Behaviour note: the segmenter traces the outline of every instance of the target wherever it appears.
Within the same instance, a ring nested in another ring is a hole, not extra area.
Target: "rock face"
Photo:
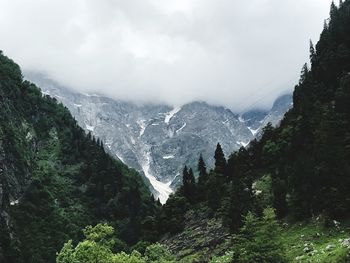
[[[201,153],[210,168],[213,164],[213,155],[217,143],[220,143],[226,155],[248,144],[258,133],[264,125],[271,121],[275,124],[280,120],[291,105],[291,96],[282,97],[283,99],[277,100],[271,111],[267,112],[259,111],[251,111],[241,116],[223,107],[213,106],[203,102],[195,102],[173,108],[167,105],[139,105],[129,102],[114,100],[103,96],[74,92],[37,73],[27,73],[26,77],[41,88],[43,92],[54,97],[65,105],[71,112],[78,122],[86,131],[103,140],[105,147],[112,155],[117,157],[126,164],[134,168],[146,177],[152,186],[154,194],[164,203],[170,194],[181,182],[180,174],[185,164],[194,168]]]

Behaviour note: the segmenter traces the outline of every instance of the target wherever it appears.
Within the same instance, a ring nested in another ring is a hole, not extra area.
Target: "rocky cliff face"
[[[43,92],[61,101],[70,111],[84,129],[103,140],[105,147],[113,156],[117,157],[129,166],[133,167],[146,177],[152,186],[154,194],[164,203],[169,195],[181,182],[180,172],[185,164],[194,168],[201,153],[210,168],[213,164],[213,153],[218,142],[220,143],[226,155],[248,144],[258,133],[264,125],[271,121],[275,124],[280,120],[291,105],[291,95],[287,97],[267,112],[257,111],[248,113],[241,116],[223,107],[213,106],[203,102],[195,102],[173,108],[167,105],[139,105],[128,102],[115,100],[99,95],[78,93],[68,89],[36,73],[27,73],[27,78],[37,84]]]

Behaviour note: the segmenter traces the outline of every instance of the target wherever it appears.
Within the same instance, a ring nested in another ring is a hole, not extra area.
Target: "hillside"
[[[106,153],[100,140],[96,140],[90,133],[86,134],[78,125],[67,109],[53,98],[43,95],[37,87],[31,83],[23,80],[20,67],[0,52],[0,225],[0,262],[22,262],[45,263],[54,262],[56,253],[68,239],[80,240],[82,234],[81,230],[87,225],[96,224],[101,221],[107,222],[115,227],[122,247],[135,244],[143,235],[142,221],[146,216],[153,215],[157,207],[149,191],[136,171],[130,169],[120,162],[115,160]]]
[[[300,80],[293,93],[293,108],[288,111],[280,126],[275,128],[270,125],[265,128],[260,140],[253,141],[248,147],[233,153],[226,159],[220,144],[215,151],[215,168],[208,171],[200,159],[197,165],[201,173],[197,182],[193,179],[193,170],[185,168],[183,174],[183,186],[167,203],[162,210],[159,224],[163,226],[164,235],[171,225],[177,225],[172,234],[188,236],[187,242],[193,244],[205,236],[190,238],[193,231],[188,225],[188,211],[201,209],[208,213],[208,218],[216,218],[223,221],[234,237],[238,238],[239,242],[233,242],[228,260],[219,262],[285,262],[293,261],[300,262],[348,262],[348,246],[341,247],[337,239],[349,238],[348,227],[340,231],[334,227],[335,222],[348,222],[350,213],[350,74],[350,1],[342,1],[338,8],[333,2],[331,6],[330,19],[325,22],[324,29],[316,46],[310,43],[310,59],[311,69],[306,63],[302,70]],[[314,255],[304,255],[299,243],[304,239],[289,239],[288,235],[305,235],[309,232],[316,234],[314,229],[320,229],[329,239],[321,239],[319,243],[309,236],[311,242],[318,243],[322,250],[315,248],[308,250]],[[334,244],[329,249],[330,253],[325,252],[326,242]],[[280,228],[283,222],[291,226],[289,230]],[[170,238],[170,248],[177,242]],[[336,247],[340,249],[338,256],[334,256]],[[185,208],[181,210],[175,208],[179,206]],[[300,229],[299,223],[306,226]],[[167,223],[172,220],[172,224]]]

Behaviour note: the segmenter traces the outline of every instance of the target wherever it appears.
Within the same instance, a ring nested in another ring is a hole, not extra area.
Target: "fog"
[[[241,111],[250,108],[268,108],[277,96],[287,92],[291,92],[298,81],[302,65],[308,61],[309,40],[317,41],[323,26],[323,22],[328,16],[331,0],[252,0],[248,1],[226,0],[63,0],[0,0],[0,50],[20,64],[24,70],[45,72],[49,77],[67,86],[80,91],[99,93],[118,99],[145,102],[167,103],[175,106],[196,100],[225,106],[235,111]]]

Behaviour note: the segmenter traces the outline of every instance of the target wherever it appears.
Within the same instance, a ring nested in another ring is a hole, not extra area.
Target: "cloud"
[[[308,47],[310,38],[316,42],[323,25],[323,20],[327,17],[331,0],[252,0],[248,1],[228,0],[81,0],[0,0],[0,48],[17,62],[26,70],[44,71],[53,79],[80,91],[101,93],[115,98],[140,102],[162,102],[178,105],[195,100],[203,100],[210,103],[223,105],[237,111],[253,107],[268,107],[277,96],[287,91],[291,91],[298,78],[301,67],[308,58]]]

